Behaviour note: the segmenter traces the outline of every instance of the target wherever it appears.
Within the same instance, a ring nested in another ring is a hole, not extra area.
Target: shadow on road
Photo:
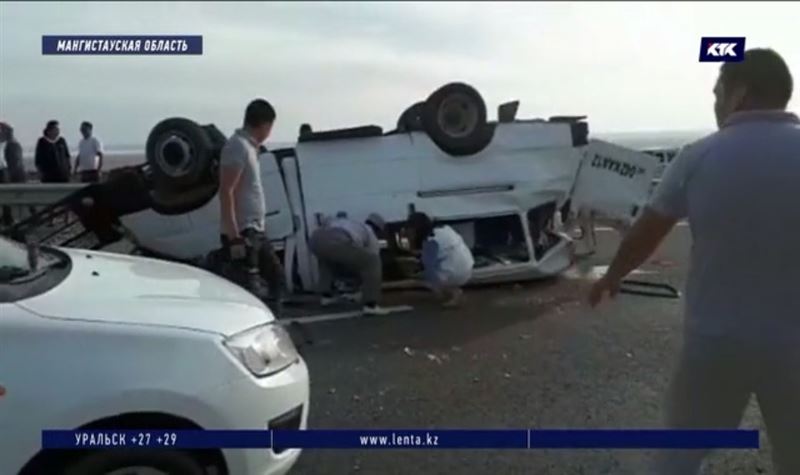
[[[415,311],[378,317],[366,317],[320,323],[311,326],[316,344],[306,350],[312,353],[332,351],[339,355],[357,353],[362,353],[366,350],[375,353],[396,352],[407,347],[422,351],[444,350],[464,345],[469,342],[487,336],[524,321],[535,320],[562,304],[576,301],[575,284],[561,279],[551,279],[523,284],[488,285],[467,289],[460,309],[442,309],[426,291],[388,292],[385,298],[387,305],[413,305]]]

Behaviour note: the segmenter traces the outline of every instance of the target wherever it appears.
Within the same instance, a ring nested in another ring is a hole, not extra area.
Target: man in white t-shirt
[[[83,137],[79,144],[78,154],[75,163],[74,174],[80,173],[80,181],[84,183],[90,183],[99,181],[103,158],[103,151],[102,144],[97,138],[92,135],[93,125],[86,121],[81,124],[80,131]]]

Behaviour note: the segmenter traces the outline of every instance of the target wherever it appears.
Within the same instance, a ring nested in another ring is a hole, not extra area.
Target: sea
[[[591,134],[591,138],[595,138],[636,150],[669,149],[679,148],[712,132],[711,130],[690,130],[676,131],[651,131],[615,132]],[[131,144],[105,144],[106,154],[104,166],[105,170],[121,167],[142,164],[145,160],[144,144],[139,145]],[[34,153],[33,148],[25,148],[24,153],[25,168],[30,172],[34,171]],[[268,148],[275,149],[296,146],[294,142],[269,142],[265,143]],[[71,150],[72,156],[76,156],[78,150]]]

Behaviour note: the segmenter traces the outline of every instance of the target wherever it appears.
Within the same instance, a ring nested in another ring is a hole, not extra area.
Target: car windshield
[[[13,279],[19,277],[23,277],[31,274],[33,270],[30,263],[26,246],[22,244],[0,236],[0,281]],[[51,253],[43,252],[37,252],[37,268],[42,269],[60,261],[60,259]]]

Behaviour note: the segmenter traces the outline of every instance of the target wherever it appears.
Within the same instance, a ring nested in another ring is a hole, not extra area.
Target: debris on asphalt
[[[408,347],[404,347],[403,352],[408,356],[414,356],[415,352],[411,349]]]
[[[531,338],[531,335],[527,334],[522,334],[518,337],[523,340],[527,340]]]
[[[502,355],[501,355],[503,360],[507,360],[508,359],[508,355],[506,353],[502,353]]]
[[[335,394],[336,394],[336,388],[330,388],[328,391],[328,393],[332,395]]]
[[[442,361],[437,355],[430,353],[426,355],[429,361],[434,361],[441,365]]]
[[[626,355],[629,358],[633,358],[633,353],[629,352],[627,352]]]
[[[476,377],[474,377],[472,381],[474,383],[476,383],[480,382],[480,378]]]
[[[451,349],[451,351],[458,352],[462,351],[460,350],[462,349],[458,346],[452,346]]]
[[[359,402],[361,400],[360,396],[356,395],[353,395],[352,399],[354,400],[352,401]]]
[[[503,375],[505,379],[509,379],[511,378],[511,374],[506,372],[507,373],[503,373],[505,374]]]
[[[361,467],[361,462],[359,459],[355,459],[354,462],[352,469],[354,471],[360,471]]]

